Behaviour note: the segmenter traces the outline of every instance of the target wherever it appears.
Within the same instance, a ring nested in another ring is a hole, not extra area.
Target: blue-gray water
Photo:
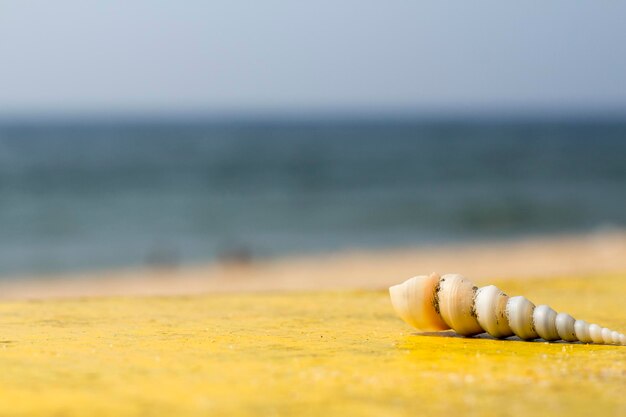
[[[336,250],[341,248],[397,246],[461,240],[510,237],[520,235],[593,230],[599,227],[626,227],[626,122],[597,122],[336,122],[295,123],[187,123],[29,124],[0,126],[0,273],[34,273],[142,264],[148,262],[192,262],[210,260],[220,256],[274,256],[289,253]]]

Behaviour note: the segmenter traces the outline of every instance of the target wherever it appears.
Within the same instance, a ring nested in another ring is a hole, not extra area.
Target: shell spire
[[[571,342],[578,341],[586,343],[626,345],[626,335],[575,318],[566,313],[558,313],[547,305],[535,305],[523,296],[510,297],[493,285],[478,288],[470,281],[458,274],[448,274],[441,276],[434,274],[413,277],[403,283],[389,288],[392,305],[399,316],[407,323],[420,330],[435,331],[451,329],[462,335],[469,336],[486,332],[495,338],[504,338],[515,335],[524,340],[528,340],[541,338],[548,341],[562,340]]]

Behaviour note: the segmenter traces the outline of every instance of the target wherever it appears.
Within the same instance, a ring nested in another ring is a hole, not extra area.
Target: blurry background
[[[626,224],[626,33],[623,23],[626,5],[617,3],[528,2],[518,5],[489,2],[310,2],[168,2],[0,1],[0,275],[61,272],[138,265],[176,265],[217,260],[240,260],[361,248],[395,247],[623,228]]]

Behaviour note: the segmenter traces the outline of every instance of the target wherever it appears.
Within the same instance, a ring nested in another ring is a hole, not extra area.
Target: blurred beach
[[[626,232],[603,232],[594,234],[484,242],[373,251],[345,251],[322,255],[304,255],[252,261],[231,261],[173,267],[156,266],[67,273],[49,276],[27,275],[10,277],[0,282],[0,299],[25,299],[70,298],[90,296],[149,296],[186,295],[220,293],[275,292],[345,290],[385,290],[390,286],[416,275],[434,272],[460,272],[480,284],[490,284],[492,280],[550,278],[568,278],[591,281],[612,275],[619,280],[624,280],[626,269]]]
[[[476,274],[476,278],[625,271],[626,181],[626,123],[608,120],[353,120],[263,120],[78,123],[3,124],[0,128],[0,267],[2,296],[182,293],[205,291],[353,288],[379,288],[416,273],[453,270]]]

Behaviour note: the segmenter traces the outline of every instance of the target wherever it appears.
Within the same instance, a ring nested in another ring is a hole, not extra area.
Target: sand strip
[[[334,254],[254,261],[245,263],[219,263],[163,269],[145,268],[86,272],[46,277],[9,277],[0,282],[0,299],[35,299],[55,297],[108,296],[119,295],[179,295],[204,293],[303,290],[366,289],[382,289],[414,275],[435,271],[444,272],[460,272],[479,283],[495,278],[577,276],[626,272],[626,232],[614,231],[580,235],[534,238],[516,240],[375,251],[347,251]]]

